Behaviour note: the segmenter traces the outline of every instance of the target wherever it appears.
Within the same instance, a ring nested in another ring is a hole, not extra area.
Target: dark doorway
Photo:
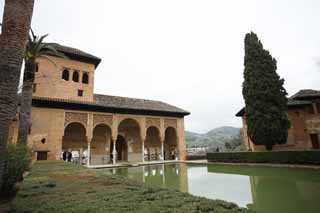
[[[319,139],[318,134],[310,134],[310,136],[312,144],[312,148],[315,149],[320,149]]]
[[[116,143],[117,160],[122,161],[127,161],[128,159],[128,152],[127,143],[124,137],[120,135],[118,135]],[[110,152],[111,158],[112,160],[113,150],[113,142],[111,142]]]
[[[43,151],[38,151],[37,154],[37,160],[47,160],[47,153],[49,152]]]

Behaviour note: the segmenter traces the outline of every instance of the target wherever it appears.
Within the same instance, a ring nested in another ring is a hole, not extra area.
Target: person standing
[[[72,157],[72,153],[69,151],[68,150],[67,157],[68,162],[71,162]]]
[[[65,162],[67,158],[67,154],[65,150],[62,155],[63,162],[64,160]]]

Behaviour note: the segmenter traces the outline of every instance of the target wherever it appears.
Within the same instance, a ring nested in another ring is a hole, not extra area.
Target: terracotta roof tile
[[[133,110],[138,111],[161,112],[174,113],[185,116],[190,114],[189,112],[174,106],[168,104],[163,102],[151,100],[139,99],[123,97],[97,94],[94,94],[94,100],[93,102],[73,100],[61,99],[57,98],[39,97],[33,96],[33,100],[37,101],[58,102],[63,103],[78,104],[90,106],[95,106],[109,108],[114,109]]]

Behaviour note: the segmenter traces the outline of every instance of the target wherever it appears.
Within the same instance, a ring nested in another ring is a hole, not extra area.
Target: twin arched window
[[[61,78],[66,81],[69,81],[69,71],[68,69],[64,69],[62,73],[62,77]],[[75,82],[79,82],[79,71],[74,71],[72,74],[72,81]],[[84,74],[83,72],[82,79],[82,83],[87,84],[89,84],[89,74],[85,72]]]

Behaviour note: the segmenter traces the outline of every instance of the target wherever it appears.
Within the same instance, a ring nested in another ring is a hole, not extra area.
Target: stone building
[[[288,139],[286,144],[273,146],[273,150],[283,150],[320,149],[320,91],[307,89],[309,90],[301,90],[292,96],[288,100],[288,117],[291,123],[291,127],[288,132]],[[254,145],[250,139],[247,134],[247,129],[245,112],[245,108],[242,108],[235,116],[242,117],[243,126],[242,131],[243,141],[247,149],[253,151],[261,151],[265,150],[265,147],[260,145]]]
[[[80,163],[99,164],[116,163],[117,161],[134,162],[157,160],[185,159],[185,149],[184,118],[189,112],[168,104],[158,101],[138,99],[98,94],[94,94],[94,75],[101,59],[77,49],[60,45],[56,45],[57,50],[65,54],[69,59],[48,56],[51,60],[41,58],[36,62],[38,63],[33,92],[32,109],[32,123],[28,143],[34,154],[34,158],[40,160],[51,159],[60,159],[62,151],[70,151]]]

